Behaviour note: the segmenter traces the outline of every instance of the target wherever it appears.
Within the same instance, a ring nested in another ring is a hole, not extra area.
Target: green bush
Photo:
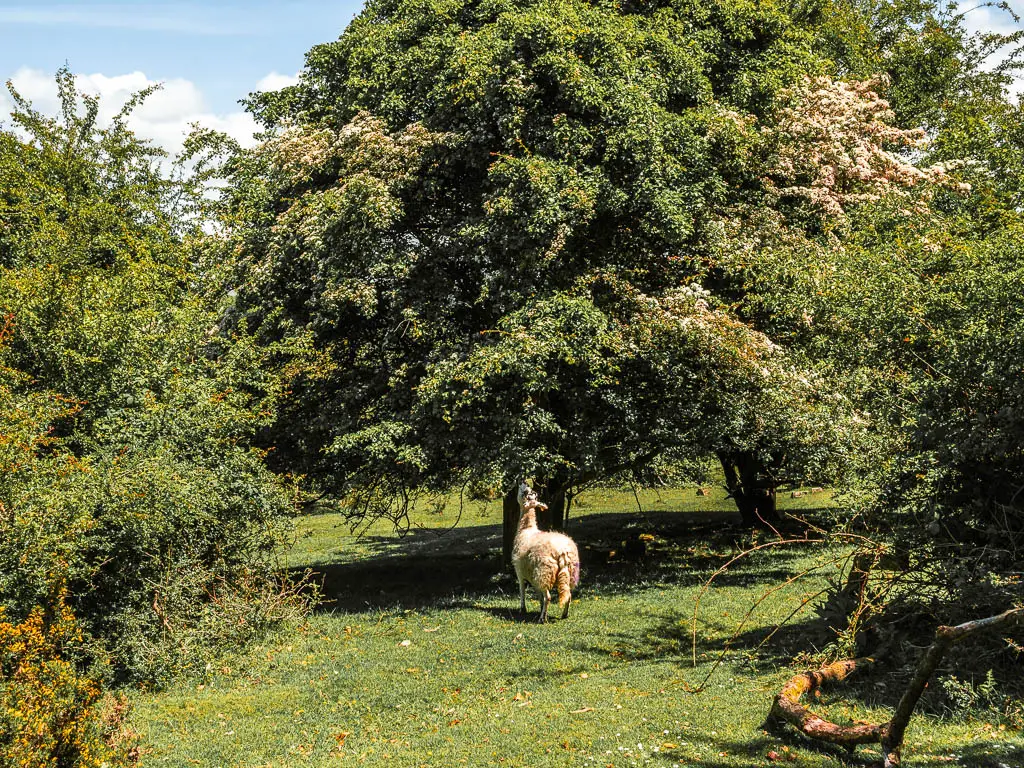
[[[51,424],[74,413],[74,406],[47,392],[20,393],[14,387],[24,379],[0,363],[0,607],[17,619],[25,619],[35,606],[46,604],[53,577],[80,579],[88,574],[80,571],[79,545],[95,525],[82,503],[78,503],[80,484],[87,474],[87,465],[62,447],[61,442],[53,433]],[[0,348],[6,334],[0,333]],[[4,328],[10,333],[10,320]]]
[[[96,126],[96,99],[76,94],[71,74],[63,69],[57,77],[62,103],[61,119],[46,118],[14,92],[17,133],[0,130],[0,184],[5,226],[0,232],[0,511],[0,603],[15,620],[26,620],[46,599],[55,578],[69,586],[69,602],[85,628],[108,654],[119,677],[156,680],[192,666],[202,644],[237,644],[303,605],[274,576],[273,555],[285,532],[290,506],[284,481],[264,468],[265,452],[252,447],[255,434],[269,423],[275,411],[275,387],[261,353],[244,337],[228,338],[219,332],[219,299],[207,297],[200,220],[182,214],[182,199],[195,201],[197,187],[169,181],[156,164],[162,153],[137,139],[124,125],[125,111],[107,129]],[[268,593],[276,593],[289,609],[260,614]],[[158,641],[170,617],[174,619],[175,642]],[[213,626],[244,615],[247,619],[229,632]]]
[[[49,393],[22,393],[0,384],[0,563],[0,604],[21,619],[44,601],[55,575],[70,584],[73,604],[90,632],[101,639],[122,676],[165,679],[172,669],[196,666],[181,649],[201,645],[207,637],[222,645],[237,643],[294,612],[302,602],[282,599],[282,610],[244,621],[229,632],[212,630],[218,611],[235,618],[247,610],[238,604],[252,597],[254,617],[275,587],[272,556],[286,533],[290,503],[283,483],[263,466],[263,453],[246,446],[246,438],[260,421],[253,416],[253,400],[227,383],[240,379],[234,354],[213,362],[194,354],[191,365],[183,358],[159,390],[137,389],[138,405],[111,411],[94,420],[92,432],[59,438],[53,425],[87,405],[73,406]],[[175,642],[153,643],[167,623],[160,611],[161,595],[174,594]],[[154,648],[177,649],[164,661],[154,659]]]

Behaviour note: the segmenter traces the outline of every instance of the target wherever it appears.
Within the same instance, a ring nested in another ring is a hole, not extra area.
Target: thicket
[[[200,219],[194,217],[200,187],[177,179],[161,152],[135,137],[126,125],[128,114],[146,94],[138,94],[106,128],[97,124],[98,104],[93,97],[76,93],[72,74],[63,69],[57,76],[62,111],[54,118],[39,113],[11,88],[16,104],[10,126],[0,133],[0,607],[12,621],[26,621],[41,607],[48,611],[55,584],[67,585],[68,603],[103,658],[109,658],[115,677],[160,682],[182,671],[198,668],[290,612],[289,604],[265,599],[281,589],[272,575],[274,550],[281,543],[290,506],[286,483],[264,467],[265,453],[252,447],[253,435],[269,422],[275,406],[263,353],[246,338],[217,332],[222,297],[209,289]]]

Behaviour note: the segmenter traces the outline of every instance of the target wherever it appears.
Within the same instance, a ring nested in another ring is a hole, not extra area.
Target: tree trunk
[[[512,565],[512,549],[518,526],[519,518],[518,490],[514,485],[511,490],[507,492],[503,498],[502,562],[504,569]]]
[[[566,519],[566,483],[562,478],[556,477],[538,481],[537,485],[538,499],[548,506],[548,510],[538,515],[538,527],[543,530],[564,531]]]
[[[725,476],[726,487],[736,504],[744,526],[749,527],[771,527],[781,522],[777,509],[776,489],[762,462],[751,452],[718,453]]]

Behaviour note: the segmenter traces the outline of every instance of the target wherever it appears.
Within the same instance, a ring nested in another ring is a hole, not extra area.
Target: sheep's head
[[[521,524],[528,515],[533,512],[531,519],[535,520],[537,512],[547,511],[548,506],[539,500],[537,492],[524,482],[520,486],[518,495],[518,499],[520,507],[520,518]],[[530,525],[529,521],[525,521],[525,525]]]
[[[524,513],[531,510],[536,511],[546,511],[549,507],[539,500],[536,492],[531,490],[525,497],[522,502],[521,506]]]
[[[548,509],[547,505],[539,501],[536,494],[531,492],[521,499],[518,529],[521,531],[533,528],[537,529],[537,513]]]

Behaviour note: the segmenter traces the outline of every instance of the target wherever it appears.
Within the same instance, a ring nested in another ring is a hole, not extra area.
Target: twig
[[[696,598],[691,626],[692,646],[692,666],[697,667],[696,645],[697,621],[701,600],[714,580],[736,562],[750,554],[769,547],[793,544],[821,543],[825,540],[819,539],[783,539],[775,541],[762,543],[740,553],[721,566],[706,580]]]
[[[704,690],[707,683],[724,660],[732,642],[737,638],[749,619],[760,605],[772,595],[788,586],[811,572],[835,563],[845,558],[845,554],[814,566],[793,576],[763,593],[748,609],[730,638],[727,639],[720,654],[705,677],[697,687],[693,688],[684,684],[685,691],[692,693],[698,693]],[[774,635],[783,624],[803,609],[812,598],[803,601],[769,636]]]

